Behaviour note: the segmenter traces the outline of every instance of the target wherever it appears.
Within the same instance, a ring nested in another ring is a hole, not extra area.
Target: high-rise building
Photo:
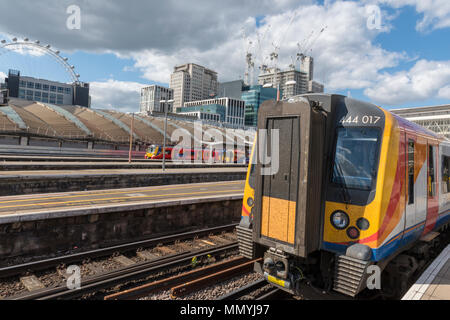
[[[189,64],[180,65],[175,67],[170,79],[170,88],[173,89],[174,108],[182,107],[187,102],[202,100],[211,98],[216,96],[218,92],[218,87],[217,72],[196,64],[188,63]]]
[[[306,73],[295,70],[289,70],[285,71],[277,70],[275,73],[272,68],[271,70],[258,76],[258,84],[263,85],[272,85],[272,87],[276,88],[278,83],[280,85],[280,89],[281,93],[280,95],[281,99],[285,99],[293,96],[302,94],[307,93],[308,89],[308,82]]]
[[[295,69],[291,69],[284,71],[278,69],[276,70],[272,68],[263,73],[258,76],[258,84],[263,85],[267,85],[271,84],[275,89],[279,83],[281,94],[281,99],[286,99],[296,95],[304,94],[309,92],[318,93],[325,91],[323,85],[317,82],[312,80],[313,78],[314,65],[312,57],[307,56],[301,61],[300,71]]]
[[[260,106],[264,101],[269,100],[276,100],[277,96],[277,90],[274,88],[264,88],[260,85],[256,85],[245,88],[245,89],[242,93],[242,99],[245,103],[245,126],[252,126],[256,127],[257,125],[258,111]]]
[[[9,70],[8,76],[5,80],[6,86],[9,92],[10,97],[53,104],[66,105],[77,105],[86,107],[90,107],[89,83],[83,83],[81,82],[70,84],[35,78],[26,76],[21,76],[19,71],[15,70]]]
[[[310,81],[313,79],[314,65],[314,61],[313,57],[309,56],[305,56],[301,61],[300,70],[301,71],[307,74],[307,78],[309,82]]]
[[[173,100],[173,89],[157,85],[151,85],[141,89],[140,106],[140,112],[144,113],[151,114],[155,112],[164,112],[163,108],[160,101],[163,100]],[[173,112],[172,108],[172,104],[168,104],[169,106],[168,112]]]

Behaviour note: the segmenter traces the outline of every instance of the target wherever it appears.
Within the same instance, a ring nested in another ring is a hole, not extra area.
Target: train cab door
[[[416,211],[417,195],[416,172],[417,172],[416,168],[417,164],[416,163],[417,159],[416,152],[416,136],[408,133],[406,133],[405,141],[406,149],[405,157],[406,163],[406,195],[405,199],[406,203],[405,208],[406,206],[405,225],[405,229],[408,229],[416,224]]]
[[[267,150],[270,155],[276,152],[271,144],[271,136],[276,129],[279,133],[279,155],[278,159],[279,163],[278,170],[271,175],[263,175],[262,205],[261,235],[287,244],[293,246],[294,242],[296,216],[299,173],[300,136],[300,124],[299,117],[291,117],[276,117],[267,119]],[[268,166],[275,165],[271,162]],[[267,162],[263,158],[263,163]]]
[[[427,209],[425,225],[423,235],[427,234],[430,231],[434,228],[438,215],[438,205],[439,207],[438,198],[438,173],[438,146],[436,142],[430,141],[429,140],[427,148],[427,161],[428,165],[427,182]]]

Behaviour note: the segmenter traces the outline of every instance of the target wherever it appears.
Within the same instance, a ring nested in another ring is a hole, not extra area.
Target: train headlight
[[[341,211],[338,210],[338,211],[333,212],[331,216],[331,224],[337,229],[342,230],[340,229],[345,229],[349,224],[349,218],[347,214],[345,212]]]
[[[254,201],[252,197],[249,197],[247,200],[247,204],[250,208],[251,207],[254,205]]]
[[[367,219],[363,218],[359,218],[356,223],[357,227],[361,230],[365,230],[369,229],[370,225],[369,221]]]

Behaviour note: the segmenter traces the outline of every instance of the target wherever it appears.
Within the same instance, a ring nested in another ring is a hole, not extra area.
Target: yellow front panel
[[[292,201],[270,197],[263,196],[261,222],[261,235],[292,244],[294,243],[295,227],[295,215],[296,203]]]
[[[295,220],[296,212],[296,203],[293,201],[289,201],[289,207],[288,226],[288,237],[287,242],[292,244],[294,243],[295,231],[295,226],[296,218]]]
[[[391,200],[394,185],[400,182],[395,180],[400,153],[399,152],[401,133],[396,120],[390,114],[385,111],[386,116],[384,133],[382,138],[382,142],[377,181],[376,186],[376,192],[374,200],[366,206],[361,206],[327,201],[325,206],[324,229],[324,241],[332,243],[346,243],[352,240],[347,235],[345,230],[338,230],[333,227],[330,222],[330,217],[333,212],[340,209],[349,215],[350,221],[349,226],[355,226],[358,218],[363,217],[370,221],[370,226],[368,230],[360,230],[359,242],[367,245],[372,248],[378,248],[399,222],[403,214],[405,203],[405,185],[404,182],[400,190],[401,197],[396,207],[392,209],[392,213],[390,217],[385,220],[387,210]],[[400,174],[406,175],[403,170]]]

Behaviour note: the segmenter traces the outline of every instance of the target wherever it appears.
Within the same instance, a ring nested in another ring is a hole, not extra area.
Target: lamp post
[[[160,100],[160,103],[163,105],[164,111],[165,120],[164,125],[164,132],[163,151],[163,162],[162,167],[163,173],[165,170],[165,164],[166,152],[166,148],[167,122],[167,111],[166,102],[170,107],[170,103],[172,103],[175,101],[173,100]]]
[[[134,114],[135,113],[131,113],[132,117],[131,124],[130,137],[129,152],[129,156],[128,163],[131,163],[132,157],[132,150],[133,136]]]

